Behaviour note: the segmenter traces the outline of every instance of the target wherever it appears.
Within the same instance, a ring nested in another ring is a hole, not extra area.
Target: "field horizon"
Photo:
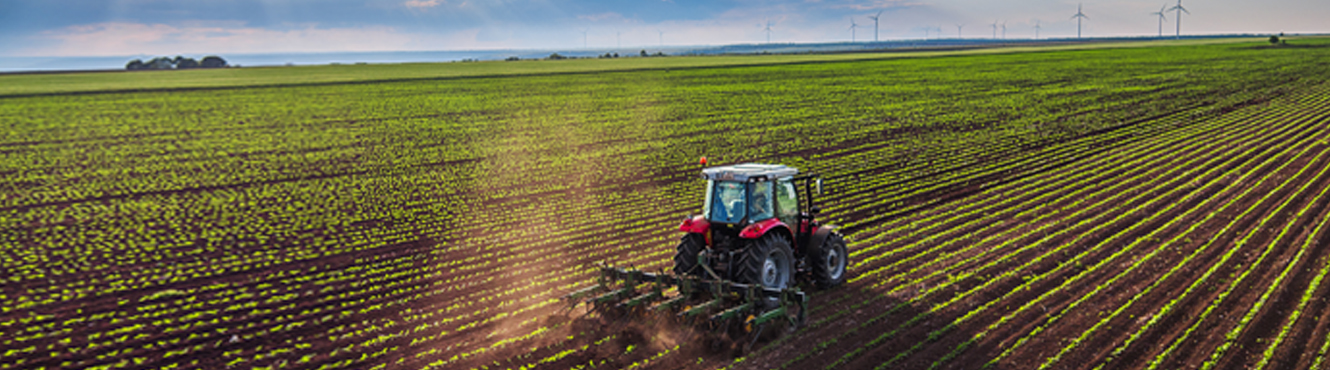
[[[98,71],[43,71],[0,73],[0,97],[13,97],[89,93],[134,92],[156,90],[187,90],[229,88],[275,87],[325,84],[401,82],[418,80],[492,77],[647,70],[736,67],[787,64],[820,63],[903,58],[918,58],[1110,48],[1151,47],[1178,45],[1202,45],[1259,42],[1264,38],[1215,38],[1127,41],[1120,40],[1072,42],[1058,40],[1043,44],[998,44],[961,47],[818,53],[675,56],[653,58],[629,57],[610,59],[589,58],[560,60],[529,59],[516,62],[493,60],[470,62],[422,62],[379,64],[348,64],[246,67],[239,68],[151,71],[102,70]],[[1305,36],[1297,38],[1311,40],[1325,39],[1321,36]]]

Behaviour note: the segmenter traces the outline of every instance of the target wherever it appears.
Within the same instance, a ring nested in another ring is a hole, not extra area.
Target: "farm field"
[[[0,268],[0,369],[112,368],[417,369],[651,368],[1323,368],[1330,348],[1326,276],[1330,271],[1330,62],[1330,39],[1300,39],[1281,49],[1254,43],[1056,50],[890,59],[391,81],[118,91],[0,97]],[[788,164],[827,177],[823,218],[844,227],[852,257],[846,286],[812,293],[809,324],[738,359],[706,351],[685,332],[665,327],[589,324],[564,310],[560,295],[592,282],[596,262],[654,270],[669,267],[683,216],[701,209],[698,156],[716,165],[752,161]]]
[[[708,56],[674,56],[667,58],[630,58],[541,61],[463,63],[421,63],[307,66],[299,68],[269,67],[187,70],[151,74],[151,79],[141,74],[112,71],[97,73],[34,73],[0,74],[0,96],[30,96],[100,92],[126,92],[150,90],[192,90],[225,87],[274,87],[300,85],[399,82],[419,80],[459,79],[483,77],[538,75],[655,69],[679,69],[872,60],[963,55],[978,55],[1042,51],[1222,44],[1262,41],[1254,38],[1219,38],[1213,39],[1168,40],[1123,42],[1092,41],[1029,46],[989,47],[955,50],[910,50],[833,54],[740,55]]]

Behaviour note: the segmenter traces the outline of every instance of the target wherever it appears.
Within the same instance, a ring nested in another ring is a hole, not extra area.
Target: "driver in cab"
[[[770,196],[771,182],[758,182],[753,185],[754,192],[753,197],[752,214],[750,219],[763,219],[771,217],[771,200]]]

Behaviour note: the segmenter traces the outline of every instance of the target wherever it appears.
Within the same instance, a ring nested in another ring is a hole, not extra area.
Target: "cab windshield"
[[[733,224],[740,223],[747,216],[750,221],[759,221],[773,217],[772,183],[766,182],[749,183],[730,181],[708,181],[709,190],[704,211],[706,218],[712,222]]]
[[[709,221],[721,223],[738,223],[745,217],[746,203],[745,184],[741,182],[727,181],[707,181],[710,188],[707,194],[708,198],[707,207],[704,211]]]

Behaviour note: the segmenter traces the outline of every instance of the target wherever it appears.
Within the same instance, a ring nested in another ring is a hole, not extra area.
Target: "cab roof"
[[[798,169],[783,165],[752,163],[740,164],[707,168],[702,170],[702,178],[710,180],[739,181],[744,182],[765,181],[792,176],[798,174]]]

